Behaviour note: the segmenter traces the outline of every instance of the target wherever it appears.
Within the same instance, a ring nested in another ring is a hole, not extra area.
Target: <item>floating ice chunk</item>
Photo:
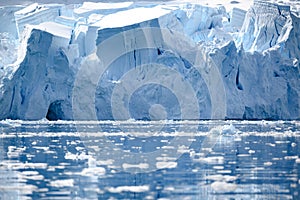
[[[101,167],[91,167],[89,168],[84,168],[81,173],[82,176],[101,176],[105,175],[106,171],[105,168]]]
[[[149,191],[150,187],[148,185],[144,185],[142,186],[124,186],[114,187],[110,187],[106,188],[109,192],[114,193],[131,192],[133,192],[140,193]]]
[[[149,164],[148,163],[144,163],[134,164],[123,163],[122,166],[125,170],[133,168],[142,169],[147,169],[149,168]]]
[[[114,161],[113,159],[110,159],[106,160],[98,160],[96,161],[97,165],[111,165],[115,162]]]
[[[210,175],[206,177],[207,180],[211,180],[225,182],[231,182],[237,180],[237,176],[233,176],[227,175],[215,174],[217,175]]]
[[[97,163],[96,159],[91,156],[88,158],[88,165],[91,169],[92,168],[96,167]]]
[[[217,192],[231,192],[236,190],[237,188],[237,184],[224,182],[222,181],[216,181],[211,184],[212,189],[216,191]]]
[[[226,125],[222,127],[222,129],[221,133],[224,134],[234,134],[238,132],[239,132],[239,130],[235,128],[233,124],[229,124],[231,125]]]
[[[37,171],[23,171],[22,174],[28,176],[37,175],[40,173]]]
[[[83,152],[79,154],[74,154],[70,152],[67,152],[65,155],[65,159],[76,160],[85,160],[90,158],[90,155],[87,154]]]
[[[20,176],[26,180],[36,180],[34,181],[43,180],[45,178],[42,174],[41,176],[37,171],[23,171]]]
[[[264,166],[270,166],[274,164],[271,162],[264,162]]]
[[[209,156],[211,157],[201,158],[197,159],[199,160],[194,160],[196,161],[203,162],[209,164],[223,164],[224,162],[224,157],[220,156]]]
[[[67,179],[63,180],[58,180],[52,181],[50,182],[50,186],[55,187],[73,187],[74,185],[74,180],[72,179]]]
[[[48,163],[21,163],[16,162],[12,163],[0,163],[5,166],[6,166],[6,167],[14,170],[25,169],[46,169],[48,165],[46,164]]]
[[[159,169],[170,168],[168,169],[172,168],[176,168],[177,166],[177,162],[166,161],[164,162],[156,162],[156,168]]]
[[[248,153],[250,154],[254,154],[255,152],[255,150],[249,150]]]

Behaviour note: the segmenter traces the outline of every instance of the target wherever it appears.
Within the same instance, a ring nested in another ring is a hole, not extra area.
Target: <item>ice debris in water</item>
[[[131,192],[139,193],[144,192],[145,192],[149,191],[150,187],[147,185],[143,185],[141,186],[126,186],[110,187],[106,188],[109,192],[114,193]]]
[[[215,109],[222,112],[222,119],[300,119],[300,87],[299,80],[300,40],[297,34],[300,30],[299,5],[296,1],[284,2],[274,2],[254,0],[250,9],[241,5],[249,5],[250,1],[222,6],[206,1],[195,3],[132,3],[85,3],[71,6],[60,4],[33,4],[27,7],[4,7],[0,11],[1,16],[8,20],[1,20],[0,33],[0,51],[1,55],[0,66],[0,119],[15,119],[38,120],[44,118],[50,120],[73,119],[75,111],[80,114],[76,119],[90,119],[90,109],[96,109],[98,119],[113,120],[112,99],[114,88],[119,85],[133,87],[121,78],[143,64],[155,63],[173,68],[167,73],[160,73],[161,80],[168,80],[169,85],[176,85],[169,90],[178,90],[178,82],[170,72],[174,69],[190,85],[193,92],[189,97],[196,96],[200,114],[195,118],[208,119],[219,119],[221,116],[211,116]],[[182,99],[175,100],[174,95],[160,85],[152,88],[148,85],[133,93],[131,100],[140,99],[130,104],[122,97],[118,105],[129,105],[123,109],[129,110],[135,119],[151,119],[151,113],[147,109],[158,103],[163,105],[169,119],[179,119],[182,110],[186,109],[195,110],[193,101],[184,101],[188,105],[183,109],[178,104]],[[107,59],[106,53],[122,52],[129,49],[133,50],[123,55],[118,55],[103,74],[98,83],[91,79],[100,65],[101,56]],[[129,31],[139,28],[144,29],[149,27],[180,35],[174,39],[149,31]],[[127,81],[140,81],[147,75],[151,75],[151,68],[141,67],[138,76],[127,77]],[[203,60],[203,70],[198,74],[193,63],[187,62],[196,57]],[[120,41],[113,46],[98,48],[114,36],[119,36]],[[83,94],[79,102],[73,101],[75,89],[83,89],[77,94]],[[186,95],[187,89],[182,86],[176,97]],[[22,41],[18,46],[18,56],[16,56],[16,40]],[[96,91],[92,92],[86,88],[97,85]],[[223,130],[224,134],[235,130],[229,127]],[[141,45],[149,44],[152,48],[140,49]],[[215,98],[222,90],[225,98]],[[213,81],[207,81],[206,76],[213,76]],[[189,53],[192,47],[200,51]],[[94,106],[89,104],[89,99],[93,99]],[[222,87],[216,87],[215,83],[220,83]],[[165,97],[165,102],[161,102],[161,97]],[[217,73],[220,80],[216,80]],[[143,37],[138,37],[141,32]],[[210,74],[215,69],[215,74]]]
[[[73,187],[74,185],[74,180],[72,179],[66,179],[62,180],[55,180],[50,182],[50,185],[53,187],[59,187],[57,188],[62,187]]]
[[[231,192],[236,190],[238,186],[236,186],[238,185],[234,183],[230,183],[222,181],[216,181],[212,183],[211,186],[213,189],[214,190],[217,192]]]
[[[222,127],[221,134],[235,134],[239,132],[241,132],[237,129],[236,129],[234,125],[232,124],[228,125],[225,125]]]

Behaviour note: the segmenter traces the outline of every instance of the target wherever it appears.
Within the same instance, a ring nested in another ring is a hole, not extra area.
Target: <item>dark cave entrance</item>
[[[53,102],[49,105],[48,111],[46,117],[48,120],[53,121],[57,120],[61,120],[65,118],[64,115],[64,114],[63,110],[62,105],[64,101],[62,100],[58,100]]]

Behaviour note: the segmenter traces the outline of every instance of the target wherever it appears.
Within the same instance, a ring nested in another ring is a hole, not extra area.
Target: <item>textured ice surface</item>
[[[94,109],[99,119],[113,119],[116,115],[113,109],[122,105],[130,112],[130,116],[118,115],[119,119],[133,118],[138,119],[181,119],[186,117],[181,111],[186,109],[192,118],[208,119],[222,117],[234,119],[299,119],[300,113],[299,54],[300,56],[299,18],[297,2],[283,3],[255,0],[249,10],[241,4],[230,10],[225,10],[233,6],[211,6],[188,3],[134,3],[130,2],[110,4],[104,3],[86,3],[73,5],[53,4],[42,5],[34,4],[27,7],[4,7],[0,13],[15,13],[8,15],[15,20],[0,28],[5,37],[0,42],[1,55],[9,55],[1,57],[0,94],[0,119],[10,118],[15,119],[73,119],[72,98],[75,80],[80,75],[82,95],[81,102],[76,107],[76,113],[82,113],[81,119],[90,119],[87,113]],[[101,77],[93,78],[101,64],[99,58],[106,58],[122,50],[124,54],[113,60]],[[138,81],[144,77],[149,79],[154,77],[165,81],[165,85],[156,82],[138,87]],[[137,87],[128,100],[120,93],[113,92],[125,86],[131,88]],[[115,45],[106,46],[105,52],[98,47],[114,36],[122,38]],[[15,55],[14,39],[5,39],[7,32],[11,38],[20,39],[18,56]],[[190,58],[199,59],[203,65],[200,71],[195,70]],[[148,31],[140,32],[131,30],[144,30],[148,27],[165,30],[160,33]],[[155,66],[151,68],[150,62],[169,67],[154,71]],[[212,66],[217,68],[219,76],[212,78],[211,74]],[[171,35],[180,33],[182,37],[165,37],[164,31]],[[225,109],[225,115],[213,115],[218,110]],[[174,71],[181,76],[181,82],[172,74]],[[152,48],[140,49],[144,42]],[[222,99],[216,98],[223,90],[224,94]],[[192,105],[197,105],[194,111],[188,109]],[[200,55],[193,52],[195,48],[199,49]],[[132,81],[132,85],[126,85],[126,81]],[[180,83],[189,82],[190,87]],[[194,97],[186,95],[193,91]],[[91,86],[98,88],[91,92]],[[116,105],[111,101],[118,100]],[[222,85],[214,83],[221,81]]]

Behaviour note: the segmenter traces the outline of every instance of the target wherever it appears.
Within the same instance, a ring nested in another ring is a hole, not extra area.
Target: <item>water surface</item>
[[[59,121],[55,122],[41,121],[8,121],[0,121],[0,199],[174,199],[300,199],[300,121],[189,121],[139,122],[135,121],[117,122],[77,122]]]

